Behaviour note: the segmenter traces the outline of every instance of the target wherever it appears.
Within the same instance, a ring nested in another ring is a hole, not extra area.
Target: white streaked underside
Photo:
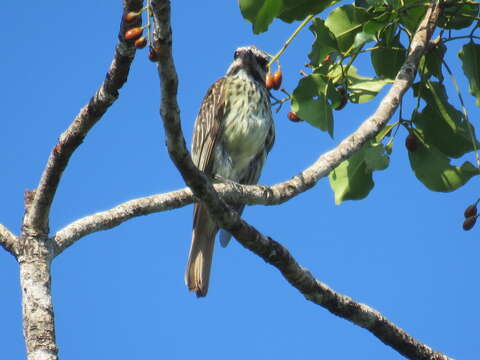
[[[239,181],[244,175],[253,159],[265,146],[265,141],[272,123],[272,118],[267,91],[241,70],[237,75],[228,80],[232,84],[224,84],[229,91],[226,95],[227,108],[223,134],[214,151],[214,173],[228,179]]]

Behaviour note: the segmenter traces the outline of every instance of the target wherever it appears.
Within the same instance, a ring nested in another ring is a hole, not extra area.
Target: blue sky
[[[191,236],[191,206],[174,211],[137,218],[115,228],[85,237],[54,260],[52,272],[55,318],[61,359],[185,359],[195,357],[201,359],[288,359],[311,358],[399,359],[403,358],[368,332],[307,301],[280,276],[279,272],[233,241],[227,249],[216,247],[209,296],[200,300],[188,292],[182,280]],[[452,194],[431,193],[413,176],[404,144],[405,130],[398,133],[389,169],[374,174],[376,186],[366,200],[345,203],[336,207],[327,179],[321,180],[315,188],[278,207],[255,206],[246,209],[245,218],[265,234],[284,244],[304,267],[336,290],[377,309],[417,339],[450,356],[463,359],[478,357],[478,282],[480,246],[477,229],[465,233],[461,228],[464,208],[478,198],[478,178]],[[2,108],[0,139],[0,160],[4,170],[0,176],[0,222],[18,234],[23,212],[23,191],[34,188],[56,139],[100,85],[113,56],[121,12],[120,1],[84,2],[51,1],[23,6],[5,2],[2,35],[4,42],[0,68]],[[118,101],[95,127],[71,159],[54,202],[51,215],[52,232],[85,215],[104,210],[130,199],[176,189],[185,186],[166,153],[164,134],[159,116],[159,84],[156,70],[143,51],[138,53]],[[173,1],[174,55],[180,80],[179,99],[185,136],[190,139],[192,126],[201,101],[208,87],[225,73],[237,46],[254,44],[274,54],[296,26],[276,21],[269,32],[255,37],[233,1]],[[344,110],[335,113],[335,140],[305,123],[291,123],[286,119],[287,105],[276,116],[277,140],[264,169],[261,182],[269,185],[289,178],[311,164],[323,152],[330,149],[372,113],[377,101],[363,105],[348,104]],[[25,355],[22,333],[18,266],[12,256],[0,250],[0,359],[22,359]],[[306,28],[283,56],[284,86],[293,91],[314,37]],[[466,88],[456,54],[463,41],[452,44],[448,60],[457,74],[474,125],[480,114]],[[369,64],[360,58],[360,69]],[[372,74],[367,67],[361,74]]]

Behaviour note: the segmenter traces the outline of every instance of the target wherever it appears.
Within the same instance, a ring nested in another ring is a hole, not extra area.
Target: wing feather
[[[197,167],[208,175],[212,175],[214,147],[221,133],[221,129],[225,112],[225,101],[224,88],[225,78],[221,78],[214,83],[207,92],[205,96],[200,110],[195,122],[192,144],[192,158],[194,163]]]

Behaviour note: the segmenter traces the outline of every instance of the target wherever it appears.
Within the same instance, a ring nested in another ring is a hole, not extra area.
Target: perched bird
[[[270,57],[264,52],[253,46],[239,47],[234,54],[234,59],[225,76],[216,81],[206,93],[194,126],[192,145],[192,158],[196,166],[211,178],[217,177],[245,184],[255,184],[258,180],[267,155],[273,144],[275,135],[269,96],[265,83],[268,62]],[[215,238],[218,228],[203,204],[197,203],[194,208],[192,240],[185,277],[185,281],[190,291],[195,291],[199,298],[207,295]],[[221,236],[221,243],[225,247],[231,235],[224,232]],[[230,205],[241,214],[244,205]]]

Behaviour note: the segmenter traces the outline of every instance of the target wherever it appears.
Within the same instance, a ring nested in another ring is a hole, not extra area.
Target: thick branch
[[[240,243],[279,269],[287,280],[311,300],[326,308],[335,314],[343,317],[369,330],[384,342],[411,359],[449,359],[418,342],[373,310],[350,299],[337,294],[327,287],[314,279],[308,271],[300,267],[284,247],[272,240],[265,237],[238,217],[218,196],[210,182],[193,164],[186,148],[180,124],[179,110],[176,99],[178,81],[171,52],[170,2],[166,0],[152,1],[156,22],[156,45],[161,55],[159,59],[159,73],[161,81],[161,113],[167,137],[167,145],[170,156],[194,194],[208,207],[209,212],[220,226],[231,232]],[[420,58],[424,52],[436,24],[440,10],[437,2],[433,2],[430,6],[412,41],[408,56],[387,96],[383,99],[376,112],[353,134],[340,144],[337,151],[331,151],[323,156],[310,168],[291,180],[294,190],[283,189],[288,197],[292,191],[303,191],[313,186],[320,177],[326,175],[333,168],[321,167],[322,163],[339,163],[350,156],[377,133],[388,121],[398,106],[404,93],[412,84]]]
[[[9,231],[4,225],[0,224],[0,244],[5,250],[9,252],[14,256],[16,256],[16,252],[15,248],[18,240],[16,236]]]
[[[89,131],[98,121],[119,96],[118,91],[127,80],[128,75],[135,53],[135,47],[124,39],[125,30],[131,27],[140,25],[141,20],[137,20],[133,23],[126,24],[122,21],[119,34],[119,40],[115,52],[114,58],[107,73],[106,78],[88,104],[84,106],[66,131],[60,137],[58,142],[52,150],[36,191],[35,196],[24,219],[24,225],[44,234],[48,233],[48,220],[50,207],[63,172],[67,165],[70,158],[74,152],[83,141]],[[136,11],[142,8],[143,0],[125,0],[124,11]]]
[[[20,276],[22,296],[23,331],[26,344],[28,360],[58,360],[58,348],[56,344],[53,307],[51,293],[51,280],[50,267],[51,263],[49,259],[33,259],[26,256],[19,256],[20,270]],[[43,251],[36,246],[31,255],[40,255]]]

